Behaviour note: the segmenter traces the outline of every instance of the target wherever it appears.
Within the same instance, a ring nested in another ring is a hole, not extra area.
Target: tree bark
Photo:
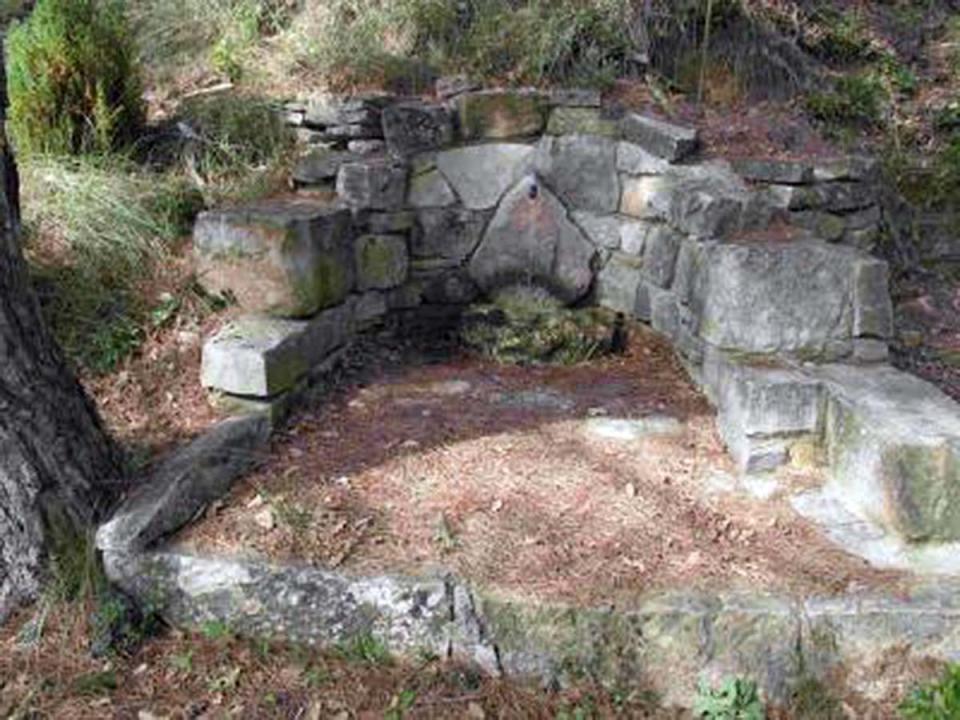
[[[52,534],[82,537],[102,512],[112,487],[121,478],[119,458],[90,400],[70,371],[61,352],[43,320],[37,300],[32,289],[19,240],[19,189],[16,165],[5,137],[0,129],[0,332],[0,623],[17,606],[35,598],[42,588]],[[5,78],[0,69],[0,128],[6,108]]]

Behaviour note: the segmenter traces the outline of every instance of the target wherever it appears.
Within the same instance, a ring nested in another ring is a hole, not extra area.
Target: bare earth
[[[667,588],[832,593],[882,584],[889,589],[899,580],[895,573],[877,571],[832,545],[777,496],[763,502],[746,493],[710,491],[719,483],[732,483],[734,472],[715,430],[712,409],[687,380],[669,348],[652,334],[636,327],[629,356],[568,368],[506,368],[462,356],[438,364],[402,365],[385,370],[371,384],[347,386],[319,410],[305,415],[275,445],[271,460],[176,541],[185,549],[345,568],[358,573],[436,573],[445,569],[516,596],[588,604],[627,603],[646,592]],[[676,430],[628,439],[610,438],[592,431],[610,419],[680,420]],[[816,470],[782,472],[780,482],[790,490],[820,482]]]

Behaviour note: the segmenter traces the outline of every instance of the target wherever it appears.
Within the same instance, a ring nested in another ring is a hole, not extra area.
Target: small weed
[[[199,629],[203,638],[207,640],[212,641],[221,641],[233,638],[233,633],[228,624],[222,621],[216,620],[204,622]]]
[[[305,683],[308,687],[315,689],[323,686],[330,682],[331,678],[330,674],[326,669],[313,665],[305,669],[302,676]]]
[[[875,74],[869,74],[843,76],[837,79],[832,91],[811,93],[806,98],[807,107],[813,116],[825,123],[839,125],[858,125],[875,126],[881,124],[883,107],[887,94],[882,78]]]
[[[901,717],[907,720],[954,720],[960,716],[960,664],[954,664],[947,667],[939,679],[915,688],[901,704],[899,710]]]
[[[186,674],[192,673],[194,667],[193,663],[194,651],[190,649],[182,653],[177,653],[170,656],[169,661],[172,668],[177,671]]]
[[[598,716],[595,701],[588,695],[575,704],[561,709],[556,716],[556,720],[592,720]]]
[[[760,699],[756,683],[742,678],[732,678],[723,682],[719,688],[712,688],[701,683],[694,705],[694,715],[703,720],[763,720],[766,716],[764,705]]]
[[[370,666],[387,665],[391,663],[391,656],[385,644],[368,632],[357,636],[339,645],[337,649],[340,655],[347,661]]]
[[[242,671],[242,667],[236,666],[230,668],[209,681],[208,684],[208,690],[212,693],[222,693],[232,691],[237,688]]]
[[[408,688],[393,696],[390,706],[384,716],[384,720],[402,720],[406,715],[414,706],[416,702],[417,696],[416,692]]]
[[[118,682],[116,674],[113,670],[90,673],[77,677],[73,682],[73,689],[78,695],[87,696],[97,696],[108,695],[118,689]]]

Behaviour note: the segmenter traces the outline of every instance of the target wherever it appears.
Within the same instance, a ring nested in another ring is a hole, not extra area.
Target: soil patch
[[[628,355],[572,367],[507,367],[460,355],[439,363],[389,366],[373,381],[345,386],[326,406],[303,415],[290,432],[276,441],[271,460],[180,536],[178,543],[190,550],[309,563],[364,573],[434,573],[449,569],[466,578],[517,596],[583,603],[625,603],[648,591],[671,587],[836,593],[867,585],[895,583],[897,574],[877,571],[829,543],[776,494],[764,501],[748,493],[716,492],[716,487],[736,483],[706,400],[692,387],[665,341],[635,325]],[[783,471],[770,486],[793,489],[821,483],[817,471]]]

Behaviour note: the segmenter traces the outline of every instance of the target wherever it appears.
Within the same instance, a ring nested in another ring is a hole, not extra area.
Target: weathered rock
[[[389,235],[366,235],[357,239],[355,245],[357,276],[357,288],[362,291],[371,290],[388,290],[401,284],[406,280],[409,263],[409,258],[406,240],[403,236]]]
[[[439,153],[436,160],[437,167],[454,189],[466,208],[473,210],[484,210],[494,208],[508,188],[512,186],[531,169],[535,150],[531,145],[500,143],[460,148]]]
[[[889,269],[885,262],[870,258],[863,258],[856,262],[853,271],[854,308],[853,327],[853,336],[886,339],[893,336],[893,307],[888,285]]]
[[[385,141],[377,139],[368,139],[366,140],[352,140],[347,143],[347,150],[351,153],[361,156],[381,155],[386,149],[386,145]]]
[[[616,143],[606,138],[579,135],[558,137],[545,136],[538,145],[535,161],[536,172],[565,202],[573,208],[598,212],[616,212],[620,198],[620,182],[615,170],[616,160]]]
[[[461,94],[456,98],[460,131],[465,140],[490,139],[502,139],[531,136],[541,133],[544,127],[547,108],[547,104],[543,96],[536,92],[524,91],[494,90]]]
[[[595,296],[597,303],[604,307],[623,313],[629,316],[638,316],[637,300],[639,287],[642,281],[642,261],[637,257],[615,252],[597,276]]]
[[[667,291],[649,292],[650,302],[650,323],[652,328],[672,340],[677,336],[680,328],[680,319],[677,299],[674,293]]]
[[[699,277],[695,279],[692,303],[700,311],[700,331],[704,340],[719,348],[752,353],[790,353],[803,357],[829,357],[836,343],[849,342],[853,335],[855,269],[862,260],[860,253],[841,247],[810,241],[779,245],[712,245],[704,248]]]
[[[733,167],[735,171],[747,180],[766,183],[774,183],[792,185],[808,185],[814,181],[814,170],[812,165],[800,162],[762,159],[741,159],[733,161]]]
[[[657,223],[633,220],[622,220],[620,227],[620,246],[623,252],[640,257],[642,257],[644,252],[647,237],[653,228],[658,227]]]
[[[867,208],[876,203],[876,195],[872,188],[865,184],[837,182],[835,183],[821,183],[809,186],[781,185],[769,185],[766,190],[767,200],[775,207],[787,210],[823,210],[831,212],[848,212]]]
[[[423,282],[422,296],[426,303],[449,305],[466,305],[476,300],[479,296],[479,290],[465,269],[459,268],[453,268]]]
[[[422,152],[442,148],[452,143],[454,138],[453,118],[445,107],[418,102],[409,102],[389,106],[383,111],[382,118],[384,135],[388,149],[395,156],[403,158]]]
[[[360,331],[380,322],[388,312],[387,293],[376,291],[369,291],[355,297],[352,307],[355,327]]]
[[[503,286],[521,283],[533,283],[545,287],[564,302],[572,303],[584,296],[592,284],[595,249],[568,217],[564,206],[533,174],[518,182],[505,196],[469,266],[471,276],[486,293]]]
[[[263,415],[253,415],[222,421],[199,438],[169,455],[151,470],[149,479],[141,484],[114,512],[109,521],[99,528],[95,536],[98,550],[123,554],[137,552],[177,530],[194,518],[199,510],[226,494],[234,480],[251,468],[270,438],[272,428],[269,419]]]
[[[928,382],[886,366],[856,366],[830,365],[804,371],[824,383],[828,394],[825,436],[832,480],[842,501],[857,516],[876,523],[909,541],[960,541],[960,407]]]
[[[571,215],[573,219],[595,246],[609,250],[619,249],[621,244],[621,231],[622,221],[617,216],[609,215],[601,215],[596,213],[584,211],[574,211]]]
[[[337,179],[337,193],[346,204],[356,208],[378,210],[395,210],[402,206],[406,197],[407,183],[407,169],[401,165],[385,160],[370,160],[363,162],[347,163],[341,166]]]
[[[354,286],[354,266],[350,243],[351,221],[349,212],[310,202],[273,201],[234,209],[204,212],[199,215],[195,225],[193,238],[201,283],[216,293],[230,292],[243,310],[289,317],[304,317],[341,301]]]
[[[583,88],[558,88],[550,91],[549,96],[549,101],[550,105],[558,107],[585,108],[600,108],[602,101],[602,96],[600,90],[595,90]]]
[[[355,226],[374,234],[395,234],[408,232],[413,229],[416,223],[416,213],[410,210],[390,212],[373,212],[361,210],[355,213],[354,221]]]
[[[814,177],[817,182],[846,181],[869,181],[875,179],[880,166],[876,160],[871,158],[850,156],[846,158],[824,162],[818,162],[814,167]]]
[[[203,350],[201,381],[204,387],[236,395],[263,398],[272,397],[293,387],[332,352],[348,340],[353,328],[352,317],[348,306],[340,306],[326,311],[308,321],[281,320],[254,316],[245,316],[234,321],[205,343]]]
[[[307,126],[325,128],[331,126],[358,125],[374,126],[379,125],[381,110],[387,99],[374,97],[344,97],[330,93],[318,93],[306,99],[304,121]]]
[[[669,289],[673,281],[675,268],[678,254],[683,237],[664,224],[651,227],[645,237],[644,250],[643,275],[645,279],[662,288]]]
[[[596,108],[586,107],[558,107],[551,112],[546,132],[551,135],[568,135],[573,134],[601,136],[614,139],[619,137],[619,126],[617,121],[604,118],[600,110]]]
[[[450,208],[441,210],[424,210],[418,213],[417,230],[413,233],[411,247],[413,256],[417,258],[442,258],[453,261],[453,264],[458,265],[465,261],[477,247],[481,239],[489,213]]]
[[[824,396],[822,383],[797,371],[762,364],[754,365],[714,351],[706,353],[702,373],[703,383],[708,394],[718,408],[718,429],[741,472],[752,473],[771,470],[787,462],[790,445],[805,436],[811,436],[819,430]]]
[[[631,112],[621,120],[621,131],[625,140],[636,144],[656,156],[672,162],[677,162],[693,154],[699,146],[699,135],[695,129],[683,127],[637,114]]]
[[[456,203],[457,199],[450,186],[440,172],[436,170],[431,170],[415,176],[410,179],[407,201],[408,205],[415,208],[439,208],[448,207]]]
[[[847,223],[844,217],[822,211],[810,210],[789,212],[789,222],[798,227],[808,230],[814,238],[830,242],[835,242],[842,239],[847,229]]]
[[[631,175],[656,175],[665,173],[671,168],[671,164],[666,160],[652,154],[640,146],[629,142],[619,142],[617,153],[617,171]]]
[[[299,157],[293,169],[292,176],[295,183],[299,185],[314,185],[334,182],[342,165],[360,160],[361,157],[353,153],[319,148],[315,148],[308,151]]]

